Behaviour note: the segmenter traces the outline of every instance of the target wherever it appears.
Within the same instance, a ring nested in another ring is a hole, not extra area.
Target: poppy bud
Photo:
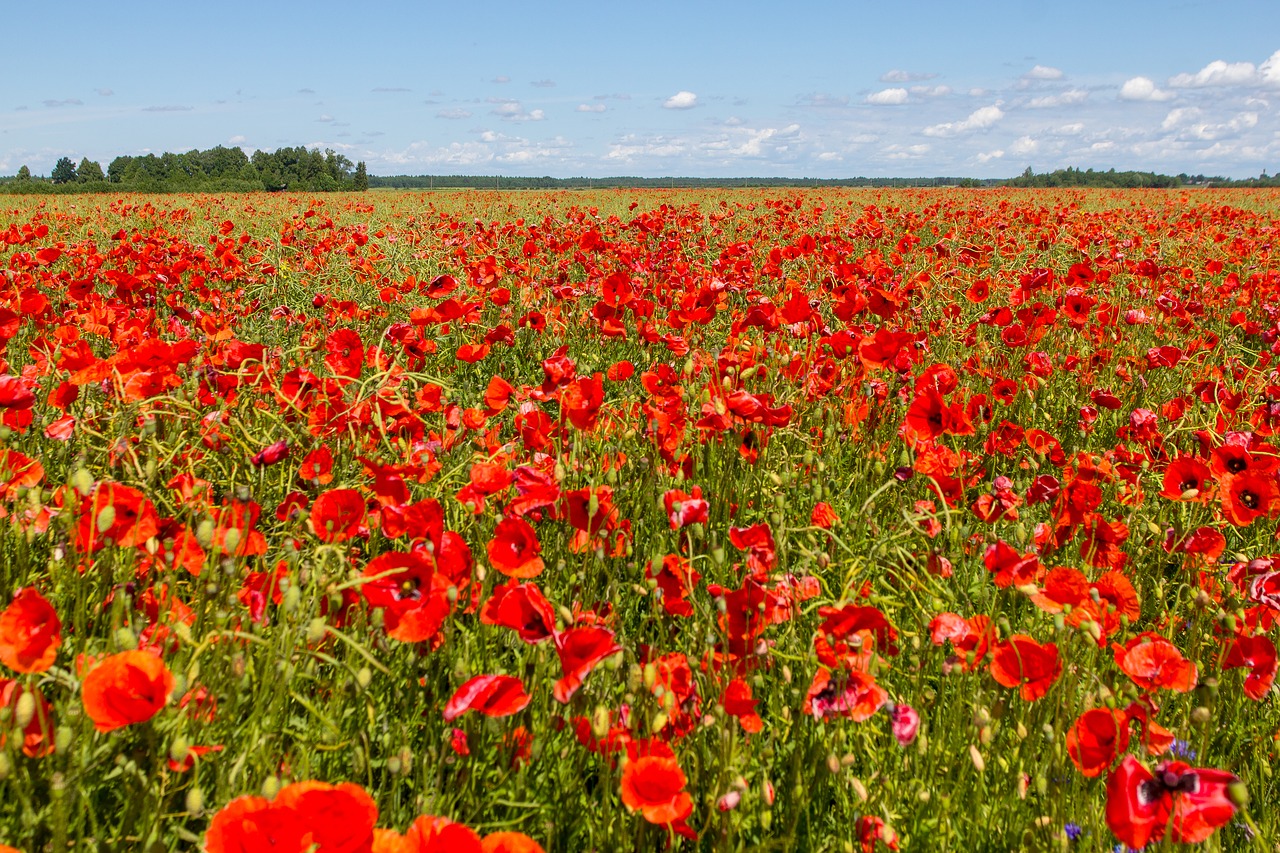
[[[264,779],[261,788],[262,795],[267,799],[274,799],[279,792],[280,788],[280,781],[277,776],[272,775]]]
[[[841,769],[839,758],[833,753],[828,755],[826,763],[830,773],[835,774],[839,773]]]
[[[129,650],[136,649],[138,644],[138,640],[134,632],[127,627],[120,627],[114,634],[115,645],[121,650]]]
[[[861,781],[861,780],[855,777],[850,782],[851,787],[860,800],[865,803],[869,799],[869,795],[865,785]]]
[[[1238,808],[1243,808],[1247,806],[1249,802],[1249,793],[1246,785],[1243,781],[1237,780],[1227,784],[1226,792],[1228,799]]]
[[[169,749],[169,759],[175,764],[181,765],[185,762],[190,752],[190,745],[188,740],[185,736],[179,735],[172,742]]]
[[[111,505],[103,507],[98,513],[96,517],[96,527],[98,532],[104,534],[111,529],[115,522],[116,516],[115,506]]]
[[[194,817],[198,817],[203,813],[204,803],[204,795],[202,789],[197,786],[194,786],[186,791],[185,800],[185,808],[187,813]]]
[[[13,765],[8,753],[4,751],[0,751],[0,781],[6,780],[12,772]]]
[[[1212,715],[1209,708],[1202,706],[1198,706],[1191,712],[1190,719],[1192,724],[1198,728],[1203,728],[1210,722]]]
[[[356,682],[360,689],[367,689],[372,679],[372,671],[366,666],[360,669],[356,674]]]
[[[223,550],[227,553],[235,553],[242,539],[242,532],[237,528],[229,528],[224,535]]]
[[[94,481],[92,476],[85,468],[78,468],[74,474],[72,479],[72,483],[81,496],[87,496],[92,490],[94,486]]]
[[[969,751],[972,762],[976,770],[980,773],[985,772],[985,762],[983,757],[976,745],[970,744]]]
[[[70,747],[74,738],[74,730],[68,726],[61,726],[56,729],[54,741],[56,753],[65,754]]]
[[[14,717],[15,728],[24,729],[28,726],[34,717],[36,709],[36,702],[34,694],[29,691],[23,691],[18,697],[15,708]]]
[[[307,641],[310,643],[318,643],[324,638],[327,632],[326,620],[322,617],[315,617],[309,623],[307,631]]]

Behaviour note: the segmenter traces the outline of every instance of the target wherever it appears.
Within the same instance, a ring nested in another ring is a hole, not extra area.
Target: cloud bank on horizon
[[[72,32],[52,44],[14,40],[7,55],[12,67],[40,67],[40,74],[9,76],[0,110],[0,176],[24,166],[46,175],[60,156],[110,161],[111,157],[234,145],[251,151],[297,145],[338,151],[377,174],[663,175],[832,177],[910,175],[997,177],[1070,166],[1249,176],[1280,169],[1280,6],[1267,0],[1228,0],[1174,10],[1153,0],[1108,5],[1092,0],[1056,12],[1030,0],[995,0],[977,21],[947,3],[917,0],[906,23],[873,6],[833,11],[824,4],[803,2],[783,21],[763,2],[689,7],[659,0],[642,13],[570,1],[557,16],[500,0],[482,14],[391,2],[379,21],[366,22],[367,52],[350,49],[351,29],[319,14],[264,42],[233,38],[240,8],[252,10],[268,31],[284,11],[228,0],[225,21],[201,22],[207,33],[190,43],[191,10],[103,23],[102,31]],[[18,12],[18,27],[43,25],[31,10]],[[346,9],[320,0],[318,12]],[[1140,31],[1145,37],[1116,40],[1115,35]]]

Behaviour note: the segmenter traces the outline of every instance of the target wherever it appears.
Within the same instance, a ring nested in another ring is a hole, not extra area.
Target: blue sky
[[[0,174],[14,174],[22,164],[47,175],[59,157],[98,159],[104,168],[114,156],[238,144],[248,151],[300,145],[334,149],[378,174],[488,174],[574,176],[1005,176],[1069,166],[1251,176],[1280,170],[1280,2],[1269,0],[1045,3],[1041,0],[843,3],[601,2],[376,3],[359,12],[354,4],[222,0],[221,4],[169,2],[21,4],[5,11],[6,37],[0,67]]]

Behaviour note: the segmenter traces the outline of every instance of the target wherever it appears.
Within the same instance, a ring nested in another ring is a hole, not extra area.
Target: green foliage
[[[105,176],[99,163],[95,161],[90,161],[87,157],[82,159],[79,165],[76,169],[76,178],[78,182],[83,183],[100,182],[105,181]]]
[[[17,171],[16,179],[21,182],[27,182],[31,180],[32,176],[29,167],[24,165]]]
[[[65,184],[75,182],[77,178],[75,166],[71,159],[67,157],[62,157],[57,162],[51,174],[51,179],[54,184]]]

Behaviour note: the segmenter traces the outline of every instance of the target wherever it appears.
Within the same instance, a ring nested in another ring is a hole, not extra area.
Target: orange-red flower
[[[1191,690],[1197,683],[1197,669],[1194,663],[1188,661],[1170,641],[1154,633],[1146,632],[1129,640],[1124,646],[1113,644],[1114,657],[1117,665],[1140,687],[1147,690],[1167,689],[1185,693]]]
[[[845,716],[857,723],[871,718],[888,700],[888,693],[876,683],[872,675],[856,670],[838,671],[834,674],[826,668],[819,668],[806,694],[805,710],[819,720],[831,715]]]
[[[310,518],[313,531],[322,542],[331,543],[343,542],[359,533],[365,518],[365,502],[359,491],[352,489],[333,489],[321,494],[312,505]]]
[[[14,680],[0,679],[0,709],[7,709],[12,721],[18,712],[19,699],[25,694],[30,694],[34,702],[32,715],[22,728],[22,752],[29,757],[38,758],[52,753],[54,749],[53,732],[53,708],[37,687],[29,688]],[[0,748],[6,743],[6,733],[0,728]],[[5,723],[6,727],[13,723]]]
[[[17,672],[26,673],[44,672],[53,664],[61,641],[61,624],[55,610],[33,586],[19,589],[10,605],[0,614],[0,663]]]
[[[108,656],[97,663],[84,679],[81,690],[85,711],[99,732],[108,732],[130,725],[150,720],[165,706],[174,686],[174,677],[159,656],[145,651],[131,650]]]
[[[517,713],[529,704],[532,697],[524,691],[523,683],[516,677],[504,675],[480,675],[470,679],[458,688],[446,704],[443,713],[444,719],[449,723],[465,712],[473,710],[490,717],[504,717]]]
[[[1168,831],[1173,841],[1179,843],[1197,843],[1208,839],[1218,827],[1224,825],[1235,815],[1236,807],[1227,794],[1228,785],[1240,781],[1234,775],[1222,770],[1191,767],[1181,762],[1167,762],[1156,767],[1154,774],[1129,754],[1108,778],[1106,816],[1108,825],[1118,838],[1133,849],[1144,848],[1149,842],[1161,840]]]
[[[243,796],[231,801],[212,817],[205,841],[206,853],[251,853],[262,850],[298,851],[313,850],[317,853],[370,853],[374,848],[374,831],[378,810],[371,797],[360,786],[350,783],[331,784],[315,781],[292,783],[281,790],[273,802],[258,796]]]
[[[615,642],[613,631],[597,626],[583,626],[571,628],[555,634],[556,649],[562,665],[563,675],[554,685],[554,697],[562,703],[567,703],[580,686],[591,670],[603,660],[622,650],[622,646]]]
[[[488,545],[489,560],[498,570],[509,577],[525,579],[538,576],[544,569],[544,563],[540,556],[541,545],[532,526],[521,517],[504,517],[497,525],[493,536]]]
[[[621,783],[621,797],[625,806],[632,812],[639,811],[647,821],[662,826],[684,821],[692,812],[692,797],[685,789],[687,778],[669,749],[653,743],[650,753],[630,759],[624,768]]]
[[[1045,695],[1061,673],[1062,666],[1055,643],[1040,644],[1029,636],[1017,634],[997,646],[990,667],[992,675],[998,683],[1006,687],[1019,688],[1021,697],[1027,701],[1035,701]]]
[[[1066,743],[1068,754],[1073,762],[1084,776],[1092,778],[1100,775],[1111,767],[1118,755],[1127,749],[1130,737],[1128,715],[1119,709],[1095,708],[1083,713],[1067,733]]]

